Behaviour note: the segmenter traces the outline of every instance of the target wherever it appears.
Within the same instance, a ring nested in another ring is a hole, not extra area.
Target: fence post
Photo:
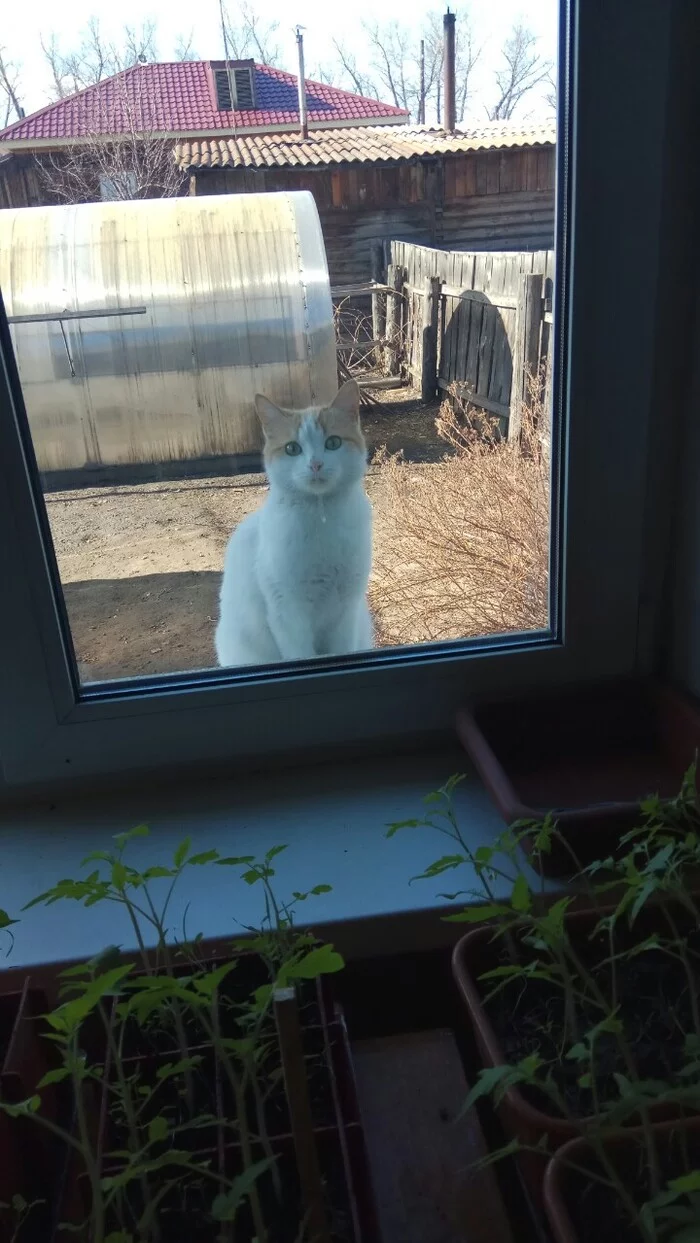
[[[372,335],[375,342],[381,341],[385,337],[387,299],[385,293],[372,293]],[[372,243],[371,252],[371,278],[373,282],[384,283],[384,246],[382,240]],[[374,348],[374,357],[376,365],[381,368],[383,353],[383,347],[377,343]]]
[[[385,369],[388,375],[398,375],[400,368],[402,317],[402,294],[404,282],[404,268],[397,264],[389,264],[387,272],[387,285],[391,286],[395,292],[387,296],[385,337],[386,335]]]
[[[422,358],[421,363],[421,397],[424,402],[434,401],[437,390],[438,349],[438,329],[442,282],[440,277],[434,276],[426,280],[423,302]]]
[[[519,288],[515,330],[515,348],[513,357],[512,380],[508,429],[508,439],[517,439],[520,435],[523,409],[529,399],[529,376],[538,376],[540,359],[540,337],[543,314],[543,276],[539,274],[521,275]]]

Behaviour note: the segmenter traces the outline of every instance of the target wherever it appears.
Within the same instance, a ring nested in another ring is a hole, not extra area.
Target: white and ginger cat
[[[264,432],[264,460],[270,491],[262,507],[244,519],[231,536],[226,553],[220,597],[220,614],[214,642],[220,666],[235,666],[297,660],[366,650],[373,646],[373,627],[365,595],[371,567],[371,506],[364,489],[366,448],[359,417],[359,388],[354,380],[342,386],[330,406],[295,412],[281,409],[259,394],[254,401]]]

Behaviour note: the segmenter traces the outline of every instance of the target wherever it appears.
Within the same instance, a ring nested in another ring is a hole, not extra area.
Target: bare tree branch
[[[558,86],[556,69],[553,65],[546,76],[547,89],[545,101],[556,119],[557,112]]]
[[[56,35],[52,33],[46,42],[41,38],[41,47],[51,74],[54,98],[64,98],[136,64],[157,59],[156,28],[153,21],[147,20],[138,28],[125,25],[121,41],[117,44],[110,43],[103,38],[98,17],[93,16],[89,19],[77,45],[64,54],[60,49]]]
[[[416,112],[419,93],[418,74],[418,56],[417,49],[409,49],[407,33],[394,25],[362,24],[372,51],[372,64],[381,84],[390,95],[395,106]]]
[[[326,66],[314,65],[309,67],[308,80],[321,83],[328,85],[332,85],[337,84],[337,75],[334,75]]]
[[[179,61],[194,61],[200,59],[193,45],[194,32],[191,29],[188,36],[179,35],[176,41],[175,48],[175,58]]]
[[[490,120],[507,120],[511,119],[517,107],[527,93],[547,79],[551,71],[551,64],[543,59],[535,50],[538,40],[532,31],[521,23],[516,23],[504,44],[502,50],[502,57],[505,63],[495,74],[498,92],[497,102],[486,112]]]
[[[283,55],[278,39],[279,22],[273,21],[266,23],[255,9],[252,0],[243,0],[236,10],[236,21],[232,20],[227,9],[224,9],[224,18],[229,51],[233,59],[242,59],[253,58],[261,63],[274,66],[280,66]]]
[[[20,100],[19,92],[20,88],[19,83],[20,73],[19,66],[8,57],[4,49],[0,46],[0,128],[5,128],[13,119],[20,119],[25,115]]]
[[[356,93],[369,98],[378,99],[379,95],[376,84],[369,75],[359,70],[354,56],[341,41],[334,39],[332,41],[342,70],[350,81],[352,88]],[[328,75],[326,80],[334,81],[333,75]]]
[[[443,27],[441,14],[434,12],[428,15],[419,36],[415,39],[399,26],[363,23],[363,30],[369,46],[369,69],[359,67],[358,60],[345,43],[338,40],[333,41],[339,68],[354,90],[365,96],[389,98],[395,106],[407,109],[415,120],[420,114],[420,41],[424,42],[426,120],[440,122],[442,98],[443,51]],[[468,8],[457,12],[456,58],[457,110],[458,119],[463,122],[469,103],[472,72],[482,52],[475,42]]]
[[[117,77],[109,99],[102,101],[100,114],[95,119],[94,100],[89,114],[85,103],[85,117],[91,124],[85,126],[85,137],[52,153],[36,157],[40,177],[50,199],[55,202],[78,203],[109,199],[130,200],[148,198],[174,197],[183,191],[184,175],[176,165],[173,139],[159,135],[155,111],[142,70],[137,66]]]
[[[55,99],[62,99],[70,91],[66,87],[65,61],[60,52],[56,36],[53,32],[45,43],[43,33],[40,37],[40,45],[51,74],[52,82],[52,94]]]
[[[151,19],[144,21],[140,29],[128,26],[124,27],[124,41],[123,48],[113,50],[115,60],[119,62],[122,69],[138,63],[155,62],[158,58],[156,39],[156,25]]]

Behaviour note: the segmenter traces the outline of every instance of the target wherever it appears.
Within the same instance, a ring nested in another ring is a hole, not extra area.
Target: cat
[[[298,412],[282,409],[258,393],[254,404],[264,432],[264,462],[270,490],[264,504],[240,523],[232,535],[226,551],[215,642],[219,666],[263,664],[345,654],[370,649],[375,641],[366,595],[371,566],[372,508],[364,489],[367,455],[360,421],[358,384],[352,379],[343,385],[329,406]]]

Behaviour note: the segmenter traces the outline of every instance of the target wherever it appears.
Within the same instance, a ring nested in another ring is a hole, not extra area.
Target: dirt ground
[[[213,642],[220,579],[226,542],[238,522],[261,504],[265,494],[264,475],[243,475],[46,493],[46,502],[81,678],[85,682],[206,668],[215,665]],[[363,413],[363,423],[371,454],[385,444],[391,453],[401,450],[417,471],[428,471],[444,454],[447,446],[436,437],[434,422],[438,406],[425,406],[403,390]],[[375,547],[381,551],[381,471],[371,466],[366,489],[375,506]]]

